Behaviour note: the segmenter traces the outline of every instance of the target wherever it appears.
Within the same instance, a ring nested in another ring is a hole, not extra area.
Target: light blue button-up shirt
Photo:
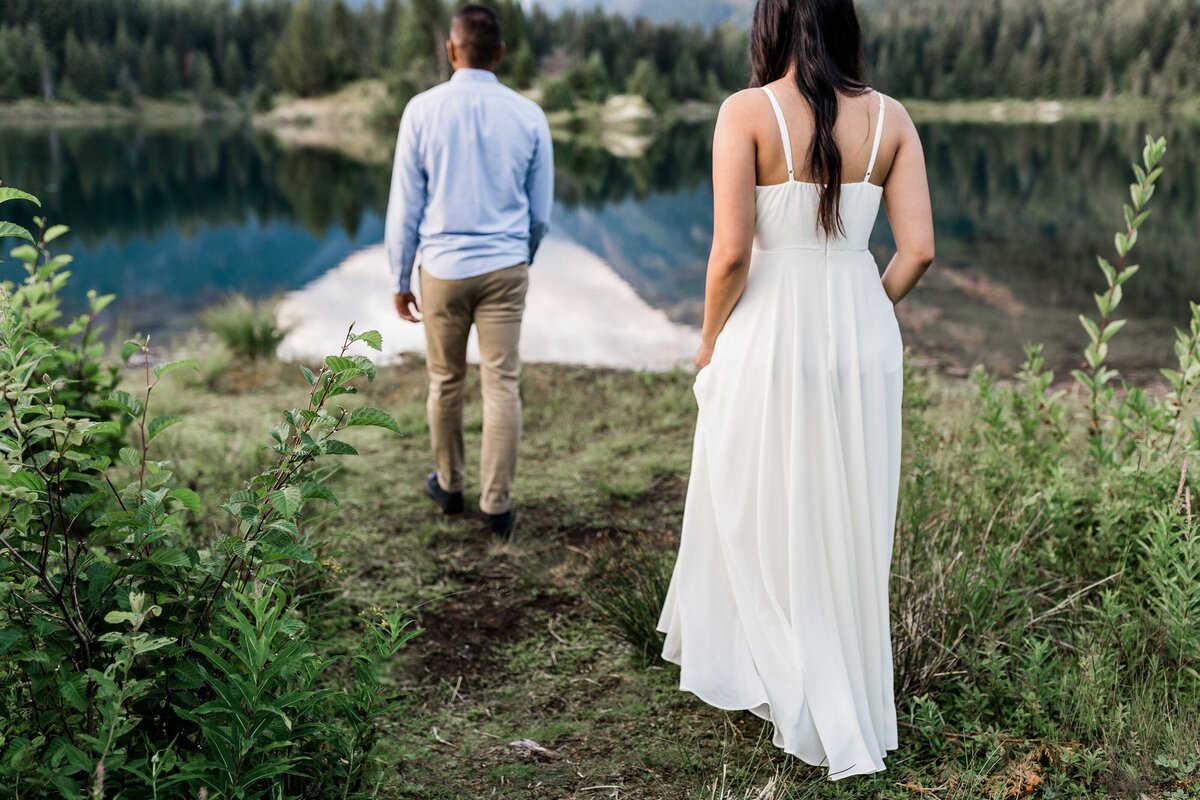
[[[437,278],[451,280],[473,277],[531,261],[548,229],[553,199],[553,155],[549,126],[540,106],[500,83],[494,73],[485,70],[458,69],[451,80],[414,97],[404,110],[398,137],[385,230],[385,243],[395,292],[409,292],[413,265]]]

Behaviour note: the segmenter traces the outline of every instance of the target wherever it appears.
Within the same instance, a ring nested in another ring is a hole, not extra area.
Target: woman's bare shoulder
[[[770,103],[763,91],[751,88],[739,91],[727,97],[723,102],[719,110],[716,126],[720,136],[746,136],[754,138],[765,108],[763,104]]]
[[[906,133],[910,132],[915,133],[915,125],[906,107],[898,100],[882,93],[878,93],[884,98],[885,112],[885,125],[891,126],[894,130]]]
[[[724,100],[720,109],[719,118],[728,118],[733,120],[744,119],[744,115],[751,114],[760,109],[769,101],[763,91],[758,88],[747,88],[734,93]]]

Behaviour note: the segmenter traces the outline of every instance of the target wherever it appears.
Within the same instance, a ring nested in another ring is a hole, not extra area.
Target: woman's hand
[[[703,369],[708,366],[711,361],[713,354],[715,342],[702,341],[700,348],[695,360],[698,371]]]

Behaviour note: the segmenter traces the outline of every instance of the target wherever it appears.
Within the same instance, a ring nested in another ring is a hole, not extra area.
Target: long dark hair
[[[810,167],[813,180],[819,185],[820,196],[818,224],[830,236],[843,232],[840,210],[842,159],[834,135],[839,105],[838,94],[861,95],[867,91],[860,24],[852,0],[758,0],[755,7],[750,42],[751,86],[759,87],[780,79],[794,66],[797,88],[811,108],[815,119],[815,130],[810,151]]]

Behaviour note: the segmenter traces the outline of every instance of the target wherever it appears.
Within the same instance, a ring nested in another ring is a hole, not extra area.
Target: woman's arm
[[[745,287],[755,228],[756,145],[748,119],[753,118],[752,104],[762,92],[747,90],[731,96],[722,106],[715,128],[713,148],[714,227],[713,242],[707,268],[704,321],[701,336],[701,347],[696,359],[697,366],[702,369],[710,362],[716,340]]]
[[[900,137],[900,142],[884,185],[884,201],[896,245],[896,252],[882,278],[885,290],[894,304],[899,303],[914,287],[934,260],[934,232],[928,182],[922,146],[917,130],[910,117],[899,103],[890,100],[890,109],[896,111],[891,118],[899,118],[896,127]]]

